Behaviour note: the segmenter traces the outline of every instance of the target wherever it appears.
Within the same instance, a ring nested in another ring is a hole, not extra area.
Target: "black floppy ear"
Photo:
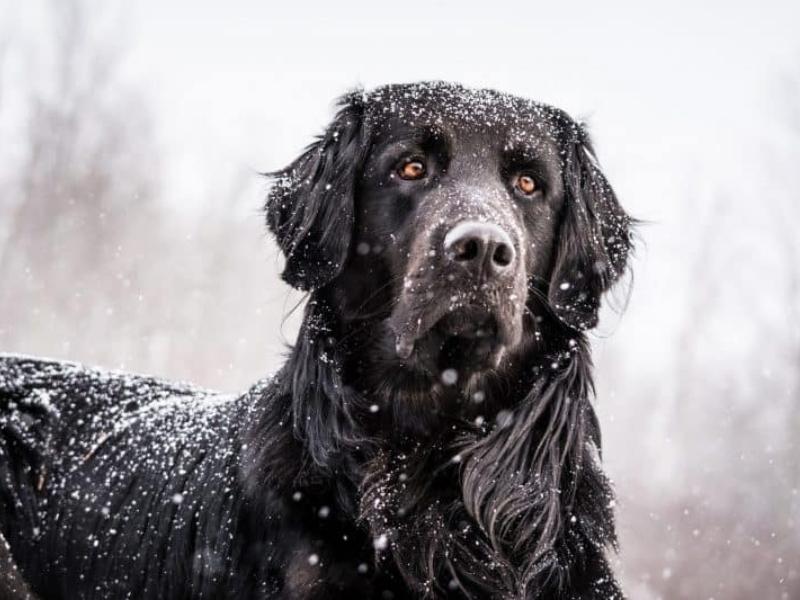
[[[340,273],[348,254],[354,221],[354,197],[357,180],[367,153],[369,141],[364,122],[364,103],[360,92],[354,92],[339,99],[339,112],[325,132],[285,169],[271,174],[276,180],[267,198],[266,205],[267,222],[286,258],[286,262],[282,277],[290,285],[303,290],[316,289],[326,284]]]
[[[565,144],[564,180],[565,200],[561,221],[557,251],[552,271],[548,296],[550,305],[560,320],[576,330],[589,330],[597,325],[601,297],[624,272],[631,245],[631,219],[621,207],[609,183],[599,168],[589,137],[584,128],[568,119]]]

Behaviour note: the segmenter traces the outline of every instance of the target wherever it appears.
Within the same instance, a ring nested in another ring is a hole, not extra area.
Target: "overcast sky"
[[[456,80],[472,86],[489,86],[552,103],[589,120],[602,163],[627,210],[651,223],[644,228],[636,268],[637,281],[631,306],[616,335],[637,335],[642,326],[658,322],[667,336],[681,317],[676,281],[681,275],[688,214],[704,214],[721,185],[756,193],[753,166],[764,160],[764,143],[779,130],[775,115],[781,79],[800,69],[800,48],[796,31],[800,18],[800,2],[663,2],[658,6],[641,2],[390,2],[225,2],[141,0],[135,3],[97,3],[96,21],[107,24],[103,36],[117,40],[124,51],[120,83],[142,92],[152,110],[160,149],[164,199],[187,213],[210,197],[229,195],[233,181],[251,181],[252,195],[239,205],[255,212],[264,189],[254,173],[285,166],[329,120],[334,98],[353,87],[423,79]],[[48,35],[45,3],[0,0],[0,30],[25,43],[4,82],[8,89],[25,80],[37,55],[35,39]],[[631,357],[645,368],[658,364],[660,348],[656,343]],[[16,124],[6,93],[5,123],[0,123],[0,135]],[[8,144],[0,156],[14,151]]]
[[[602,159],[629,205],[650,217],[661,218],[665,201],[641,197],[643,181],[653,190],[682,189],[687,164],[694,163],[692,181],[699,167],[716,178],[730,172],[730,163],[747,151],[746,138],[763,125],[762,112],[778,79],[800,62],[800,43],[796,42],[800,10],[799,2],[692,2],[672,0],[657,6],[640,2],[352,2],[161,1],[142,0],[109,9],[105,1],[97,4],[126,51],[123,80],[141,90],[152,102],[160,136],[168,155],[165,179],[175,188],[174,203],[191,202],[192,181],[199,184],[226,168],[270,169],[286,163],[328,121],[333,99],[352,86],[435,78],[497,88],[556,104],[590,121]],[[0,27],[22,38],[46,35],[44,9],[39,2],[0,0]]]
[[[681,192],[690,161],[717,177],[746,150],[742,134],[750,135],[771,85],[800,59],[800,45],[796,40],[800,13],[799,2],[691,2],[671,0],[656,8],[645,2],[351,2],[254,2],[142,1],[123,9],[129,16],[127,76],[153,98],[166,147],[181,158],[170,164],[181,171],[168,179],[189,190],[193,167],[205,172],[221,167],[266,169],[283,165],[323,127],[330,114],[332,99],[352,86],[435,78],[493,87],[553,103],[590,120],[603,160],[628,204],[649,218],[661,219],[667,197],[642,198],[643,183],[658,180],[651,190]],[[174,201],[187,200],[179,187]]]
[[[674,258],[688,203],[698,203],[701,214],[721,185],[748,186],[749,168],[762,159],[764,141],[776,128],[774,100],[783,77],[798,70],[800,51],[796,30],[800,19],[799,2],[691,2],[672,0],[657,6],[640,2],[356,2],[140,1],[136,3],[97,3],[100,23],[106,22],[105,38],[118,39],[123,51],[122,83],[140,91],[151,106],[161,150],[165,199],[187,212],[216,193],[227,194],[234,179],[256,179],[253,173],[282,167],[327,124],[335,97],[354,86],[423,79],[451,79],[475,86],[489,86],[556,104],[589,121],[603,165],[626,206],[635,215],[651,222],[645,230],[646,248],[639,253],[638,286],[643,295],[672,293],[670,283],[683,267]],[[37,36],[47,35],[46,4],[0,0],[0,29],[33,49]],[[26,78],[36,51],[19,52],[19,61],[5,82],[7,89]],[[6,127],[14,127],[14,111],[5,110]],[[636,315],[651,320],[646,303]]]
[[[232,180],[253,180],[255,193],[244,209],[256,210],[259,202],[256,172],[278,168],[289,162],[330,119],[333,99],[353,86],[425,79],[456,80],[473,86],[489,86],[552,103],[588,120],[603,164],[625,207],[647,222],[637,264],[637,294],[627,319],[635,333],[639,321],[670,320],[664,309],[683,266],[675,259],[685,245],[687,205],[696,204],[691,214],[707,211],[720,185],[745,190],[753,183],[752,166],[763,160],[764,143],[779,130],[775,115],[781,79],[800,70],[800,44],[797,40],[800,2],[663,2],[658,6],[641,2],[351,2],[160,1],[141,0],[135,3],[98,2],[96,18],[107,26],[102,35],[117,40],[124,51],[120,83],[140,91],[151,105],[162,156],[161,168],[166,200],[187,212],[216,193],[229,194]],[[15,125],[11,88],[25,80],[37,55],[36,40],[48,35],[46,4],[32,1],[0,0],[0,30],[23,44],[6,77],[6,108],[0,136]],[[654,347],[635,357],[652,365]],[[14,152],[9,143],[0,155]]]

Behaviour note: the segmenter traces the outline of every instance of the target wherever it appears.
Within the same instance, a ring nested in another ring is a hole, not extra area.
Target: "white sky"
[[[556,104],[591,120],[603,161],[629,205],[649,218],[660,218],[664,198],[643,199],[642,184],[669,176],[674,192],[681,193],[689,156],[700,161],[700,168],[718,175],[737,156],[742,131],[749,128],[769,83],[800,57],[796,36],[800,2],[663,2],[660,8],[641,2],[292,2],[167,2],[146,0],[124,9],[130,16],[128,78],[152,96],[175,174],[167,179],[176,187],[175,200],[181,202],[192,185],[220,167],[266,169],[282,166],[323,127],[329,116],[332,99],[354,85],[437,78],[502,89]],[[676,167],[665,172],[664,163]]]
[[[711,210],[711,201],[721,186],[748,186],[773,122],[771,99],[783,75],[800,70],[800,46],[796,32],[800,17],[800,2],[694,2],[671,0],[658,6],[642,2],[476,2],[413,1],[389,3],[342,1],[338,2],[174,1],[141,0],[136,3],[97,3],[97,13],[107,25],[106,36],[119,40],[125,51],[121,80],[149,99],[162,152],[161,171],[168,201],[191,214],[192,207],[213,197],[227,198],[235,180],[258,181],[253,173],[285,166],[327,123],[334,98],[353,86],[436,78],[492,87],[556,104],[590,121],[602,163],[627,209],[650,223],[643,232],[647,244],[640,249],[634,300],[620,327],[634,335],[642,324],[658,321],[666,332],[682,311],[669,311],[684,264],[687,205],[694,204],[692,214]],[[0,0],[0,33],[9,32],[34,49],[37,37],[47,36],[47,3],[31,0]],[[653,343],[632,359],[654,365],[661,349]],[[246,211],[258,208],[260,183],[254,183],[252,201],[244,201]],[[26,79],[24,60],[16,66],[17,82]],[[10,150],[0,147],[0,159]]]
[[[692,2],[672,0],[657,6],[642,2],[476,2],[413,1],[389,3],[342,1],[338,2],[174,1],[141,0],[136,3],[97,3],[97,13],[107,25],[106,36],[119,40],[125,51],[121,80],[149,99],[160,146],[166,199],[188,213],[211,197],[227,198],[236,181],[252,181],[252,201],[246,197],[243,209],[256,211],[263,189],[253,173],[285,166],[330,119],[333,99],[353,86],[436,78],[493,87],[555,104],[590,120],[602,163],[628,211],[652,223],[643,230],[646,246],[640,247],[634,298],[616,335],[636,335],[642,325],[658,321],[666,332],[681,318],[675,284],[684,266],[687,204],[697,204],[695,212],[711,211],[711,201],[721,185],[747,185],[751,166],[759,160],[765,131],[773,127],[770,101],[783,75],[798,71],[800,48],[796,32],[800,17],[800,2]],[[0,33],[9,31],[32,47],[47,31],[47,4],[40,1],[0,0]],[[631,358],[646,367],[661,359],[660,344],[651,344]],[[15,72],[22,82],[27,71],[23,60]]]
[[[753,162],[754,141],[770,121],[764,110],[777,80],[800,62],[800,45],[795,38],[800,16],[799,2],[691,2],[671,0],[656,7],[644,2],[351,2],[140,2],[130,15],[128,79],[152,96],[166,153],[165,178],[175,203],[190,204],[232,175],[284,166],[330,118],[332,100],[351,86],[435,78],[493,87],[556,104],[590,120],[601,158],[627,209],[652,223],[644,232],[647,247],[640,249],[634,300],[614,336],[639,336],[643,325],[658,322],[665,334],[664,344],[649,344],[629,359],[658,372],[672,323],[682,318],[676,283],[683,269],[680,258],[686,203],[708,203],[720,185],[744,176],[741,166]]]
[[[642,2],[340,2],[172,1],[141,0],[135,4],[97,2],[97,12],[107,24],[106,37],[118,38],[124,51],[122,82],[142,92],[153,110],[161,150],[164,197],[186,212],[216,196],[225,203],[235,181],[257,181],[254,172],[283,167],[327,124],[334,98],[353,86],[436,78],[492,87],[549,102],[589,119],[601,161],[624,204],[633,214],[652,223],[644,229],[633,302],[620,327],[635,334],[640,324],[659,320],[665,331],[681,311],[664,311],[674,297],[685,245],[687,204],[696,204],[692,213],[710,210],[713,196],[722,185],[747,185],[772,120],[770,99],[785,74],[798,71],[800,48],[795,29],[800,21],[800,2],[691,2],[672,0],[657,6]],[[8,31],[34,48],[37,36],[47,35],[47,3],[0,0],[0,33]],[[658,343],[632,358],[650,366],[661,356]],[[255,184],[244,209],[257,209],[259,184]],[[22,61],[15,72],[23,81],[27,69]]]
[[[761,109],[777,79],[800,62],[800,43],[796,42],[800,3],[791,1],[741,2],[669,0],[656,7],[644,2],[420,2],[263,2],[236,0],[227,2],[141,0],[135,3],[97,3],[98,13],[107,14],[112,34],[126,49],[123,79],[150,98],[165,151],[164,179],[173,189],[169,197],[178,205],[191,204],[219,171],[223,182],[232,170],[277,168],[287,162],[326,124],[334,98],[352,86],[435,78],[497,88],[556,104],[590,120],[603,162],[629,208],[654,221],[668,216],[669,195],[685,194],[685,187],[703,177],[726,178],[732,164],[748,151],[748,137],[762,125]],[[0,33],[10,29],[22,38],[46,35],[46,5],[39,1],[0,0]],[[643,189],[657,196],[643,197]]]

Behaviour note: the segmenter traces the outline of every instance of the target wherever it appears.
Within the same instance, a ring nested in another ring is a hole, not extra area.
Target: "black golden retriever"
[[[228,397],[180,384],[20,356],[0,356],[0,528],[12,555],[0,567],[8,571],[13,563],[39,598],[342,598],[610,599],[623,597],[605,554],[615,543],[612,492],[599,464],[600,433],[592,405],[592,365],[585,331],[595,326],[601,297],[626,269],[631,223],[599,169],[585,130],[561,110],[506,94],[445,83],[393,85],[345,96],[329,129],[276,178],[266,203],[267,222],[286,258],[284,281],[309,293],[301,331],[281,371],[239,396]]]

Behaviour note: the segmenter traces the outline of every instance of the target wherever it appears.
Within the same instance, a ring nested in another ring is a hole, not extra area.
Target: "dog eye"
[[[421,160],[413,159],[403,163],[398,170],[398,173],[403,180],[417,180],[423,178],[426,174],[426,169],[425,165]]]
[[[538,186],[535,180],[531,175],[522,174],[515,177],[515,187],[523,194],[527,196],[531,196],[538,190]]]

